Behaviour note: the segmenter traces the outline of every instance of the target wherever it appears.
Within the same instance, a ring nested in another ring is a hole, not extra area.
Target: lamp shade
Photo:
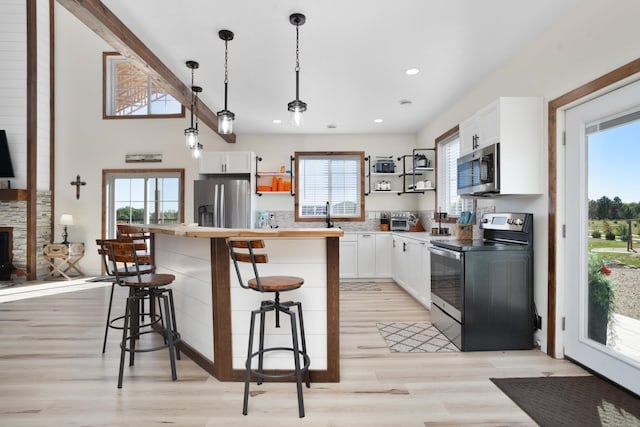
[[[74,223],[73,216],[70,214],[62,214],[60,218],[59,223],[61,225],[69,226],[70,225],[74,225]]]

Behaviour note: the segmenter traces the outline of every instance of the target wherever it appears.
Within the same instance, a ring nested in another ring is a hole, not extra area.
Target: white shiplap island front
[[[344,233],[339,229],[231,229],[193,226],[167,226],[145,225],[139,229],[151,232],[154,261],[159,272],[175,274],[176,280],[172,285],[178,326],[182,339],[182,351],[218,379],[224,381],[243,381],[251,310],[258,308],[261,300],[272,298],[272,294],[263,294],[241,288],[230,260],[226,238],[264,239],[270,263],[261,265],[260,272],[264,275],[290,275],[304,277],[305,283],[300,289],[281,294],[283,300],[302,301],[308,350],[311,360],[311,380],[319,382],[338,382],[340,377],[339,366],[339,239]],[[282,346],[290,339],[289,327],[285,323],[279,329],[274,327],[272,318],[267,315],[266,330],[266,342],[268,346]],[[276,353],[264,363],[267,369],[289,370],[292,364],[290,355]],[[244,265],[243,276],[245,280],[253,277],[250,265]]]

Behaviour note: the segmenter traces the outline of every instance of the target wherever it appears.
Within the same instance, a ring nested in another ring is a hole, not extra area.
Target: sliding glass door
[[[116,236],[117,224],[165,224],[180,223],[184,221],[183,203],[184,183],[184,170],[146,170],[142,171],[130,170],[104,171],[106,209],[105,222],[106,237],[112,238]]]

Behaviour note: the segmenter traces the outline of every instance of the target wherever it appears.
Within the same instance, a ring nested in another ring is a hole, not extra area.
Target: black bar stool
[[[180,335],[177,329],[172,290],[168,287],[175,279],[175,275],[151,273],[144,274],[140,273],[140,266],[135,243],[109,242],[109,252],[118,285],[129,287],[129,295],[126,301],[122,339],[118,384],[118,388],[122,388],[125,352],[129,352],[129,366],[134,366],[135,352],[148,352],[168,348],[169,352],[172,380],[177,380],[175,358],[180,359],[179,347]],[[158,312],[158,321],[153,321],[145,325],[140,325],[140,305],[146,299],[160,302]],[[157,346],[142,348],[136,348],[136,342],[142,335],[155,332],[160,333],[163,337],[163,343]],[[133,265],[136,274],[132,276],[120,276],[116,263],[129,263]],[[150,330],[140,331],[144,326],[151,326]]]
[[[291,276],[260,276],[258,270],[257,263],[268,263],[268,257],[266,253],[255,253],[253,249],[264,249],[265,245],[263,240],[228,240],[227,241],[240,285],[244,288],[263,293],[274,293],[274,300],[262,300],[259,308],[252,311],[246,364],[243,414],[247,416],[250,380],[252,375],[256,377],[258,385],[262,384],[264,378],[278,379],[290,377],[295,377],[297,389],[299,416],[301,418],[305,416],[302,389],[302,377],[304,373],[306,386],[310,387],[309,367],[310,359],[307,353],[304,329],[302,306],[300,302],[289,301],[285,302],[280,302],[280,292],[290,291],[300,288],[304,282],[303,278]],[[280,327],[280,312],[290,317],[292,341],[292,347],[264,347],[265,318],[266,312],[275,312],[275,319],[276,327]],[[263,369],[263,361],[265,352],[286,351],[293,352],[294,370],[282,373],[266,373]],[[238,262],[252,263],[254,277],[245,284],[242,279]],[[253,346],[256,315],[260,315],[259,350],[253,353]],[[252,360],[258,357],[258,369],[252,369]],[[296,306],[298,315],[291,309]],[[300,347],[298,337],[298,327],[300,334]]]
[[[105,325],[105,329],[103,341],[102,353],[105,353],[108,334],[110,328],[122,330],[122,322],[125,316],[119,316],[111,318],[112,305],[115,286],[117,282],[116,275],[113,264],[110,258],[109,249],[107,245],[110,243],[128,242],[133,243],[133,240],[125,239],[96,239],[96,243],[98,247],[98,252],[102,259],[106,275],[110,277],[112,282],[108,308]],[[136,242],[136,248],[138,260],[140,264],[138,266],[140,274],[155,273],[155,266],[151,264],[151,260],[146,243],[142,243]],[[138,273],[132,264],[126,262],[115,268],[121,277],[130,276],[134,276]],[[142,317],[149,316],[151,322],[157,321],[157,319],[152,318],[150,313],[145,313],[144,308],[144,302],[142,302],[140,312]],[[140,327],[150,326],[150,324],[145,324]]]

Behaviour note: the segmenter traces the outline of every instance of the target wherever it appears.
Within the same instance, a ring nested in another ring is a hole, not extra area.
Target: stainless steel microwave
[[[480,149],[461,157],[457,161],[457,185],[458,195],[472,195],[479,196],[500,193],[500,173],[499,169],[500,161],[500,151],[499,142]]]

